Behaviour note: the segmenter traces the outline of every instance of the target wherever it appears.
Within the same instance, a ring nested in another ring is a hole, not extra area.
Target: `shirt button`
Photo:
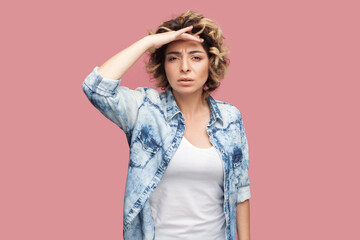
[[[210,130],[209,135],[212,135],[212,131],[211,132]]]
[[[222,148],[221,153],[224,154],[224,150]]]

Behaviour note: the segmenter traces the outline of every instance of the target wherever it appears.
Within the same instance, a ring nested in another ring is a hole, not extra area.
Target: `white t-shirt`
[[[217,151],[213,146],[209,148],[199,148],[192,145],[184,136],[179,147],[170,161],[165,173],[158,185],[150,197],[150,202],[153,218],[155,225],[155,240],[184,240],[188,239],[195,240],[225,240],[225,215],[223,207],[224,196],[223,186],[224,176],[223,163]]]

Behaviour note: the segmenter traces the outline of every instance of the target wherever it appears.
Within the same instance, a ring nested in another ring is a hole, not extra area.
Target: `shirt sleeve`
[[[239,203],[251,198],[250,189],[250,180],[248,175],[249,163],[249,158],[248,143],[243,122],[243,120],[240,113],[240,121],[239,119],[240,127],[241,143],[242,157],[242,161],[239,167],[240,172],[238,182],[238,189],[237,202]]]
[[[127,134],[132,132],[138,116],[138,110],[145,97],[145,93],[144,87],[139,87],[133,90],[127,87],[118,85],[121,83],[121,79],[111,79],[102,77],[97,71],[99,67],[97,65],[85,79],[82,84],[83,91],[93,106],[95,106],[103,115],[122,129]]]

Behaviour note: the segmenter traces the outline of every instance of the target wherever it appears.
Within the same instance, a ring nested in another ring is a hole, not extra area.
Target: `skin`
[[[237,204],[237,217],[236,215],[237,229],[238,239],[241,240],[250,240],[250,201],[249,199],[247,200]]]

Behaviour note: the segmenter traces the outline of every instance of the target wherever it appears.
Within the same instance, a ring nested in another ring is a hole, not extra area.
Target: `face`
[[[168,81],[174,91],[178,94],[186,95],[191,94],[202,94],[204,84],[207,81],[209,68],[209,60],[206,52],[201,43],[189,40],[178,40],[170,43],[167,48],[165,52],[165,70]],[[180,81],[181,78],[188,78],[192,81]]]

